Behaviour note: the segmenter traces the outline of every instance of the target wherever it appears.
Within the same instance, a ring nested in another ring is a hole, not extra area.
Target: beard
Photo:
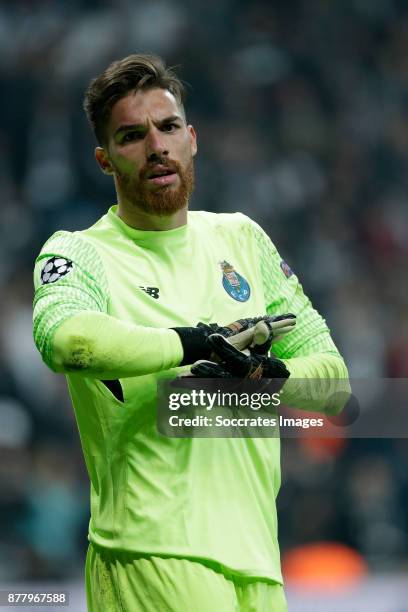
[[[147,174],[151,168],[152,164],[143,167],[138,177],[126,175],[116,170],[117,186],[121,196],[130,204],[148,214],[159,216],[169,216],[173,214],[187,206],[194,188],[194,161],[192,156],[188,164],[184,169],[179,163],[172,160],[157,162],[168,167],[178,174],[179,179],[179,183],[178,187],[171,185],[154,189],[149,188],[147,181]]]

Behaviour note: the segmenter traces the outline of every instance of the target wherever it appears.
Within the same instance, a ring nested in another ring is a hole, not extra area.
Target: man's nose
[[[146,146],[146,155],[149,160],[153,160],[159,157],[168,156],[169,152],[165,140],[164,135],[161,131],[156,128],[151,128],[146,136],[145,140]]]

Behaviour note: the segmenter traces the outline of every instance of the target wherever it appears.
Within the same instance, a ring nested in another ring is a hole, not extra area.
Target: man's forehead
[[[110,124],[111,129],[114,131],[121,125],[128,125],[144,124],[149,119],[159,121],[169,116],[183,116],[176,99],[172,93],[167,90],[156,88],[155,89],[139,90],[130,93],[116,102],[111,111]]]

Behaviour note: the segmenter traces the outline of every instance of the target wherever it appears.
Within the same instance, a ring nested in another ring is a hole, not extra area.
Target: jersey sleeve
[[[264,231],[251,220],[251,232],[256,242],[267,314],[274,315],[292,313],[297,316],[296,327],[273,346],[273,353],[284,362],[290,373],[290,377],[284,387],[281,399],[289,405],[307,410],[336,414],[342,410],[350,392],[347,367],[331,337],[329,329],[324,319],[313,307],[309,298],[304,294],[302,286],[297,277],[279,255],[278,251]]]
[[[263,287],[266,310],[268,314],[273,315],[292,313],[297,316],[296,328],[274,345],[274,352],[280,359],[289,359],[297,357],[303,357],[318,353],[325,353],[340,356],[338,350],[331,337],[329,329],[324,319],[313,307],[310,300],[304,293],[302,286],[297,277],[283,260],[279,254],[275,246],[260,226],[250,219],[250,233],[256,241],[259,260],[259,264]]]
[[[57,328],[66,320],[74,315],[84,311],[93,311],[106,313],[109,296],[108,291],[108,286],[101,259],[95,248],[81,236],[75,233],[61,231],[54,234],[44,245],[36,260],[34,272],[34,339],[37,347],[47,365],[51,365],[51,342]]]

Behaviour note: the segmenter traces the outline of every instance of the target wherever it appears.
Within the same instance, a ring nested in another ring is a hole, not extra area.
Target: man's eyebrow
[[[115,131],[114,136],[115,136],[122,132],[130,130],[143,130],[145,126],[144,124],[125,124],[118,127]],[[174,122],[178,120],[182,122],[182,117],[178,115],[172,115],[167,117],[156,122],[155,121],[156,125],[165,125],[163,124]]]
[[[129,124],[125,125],[126,124],[119,126],[120,127],[116,129],[114,134],[115,136],[121,132],[123,132],[129,130],[140,130],[144,128],[143,124]]]
[[[173,115],[168,117],[167,117],[162,120],[161,120],[156,123],[163,124],[177,121],[178,120],[182,120],[182,117],[178,115]]]

